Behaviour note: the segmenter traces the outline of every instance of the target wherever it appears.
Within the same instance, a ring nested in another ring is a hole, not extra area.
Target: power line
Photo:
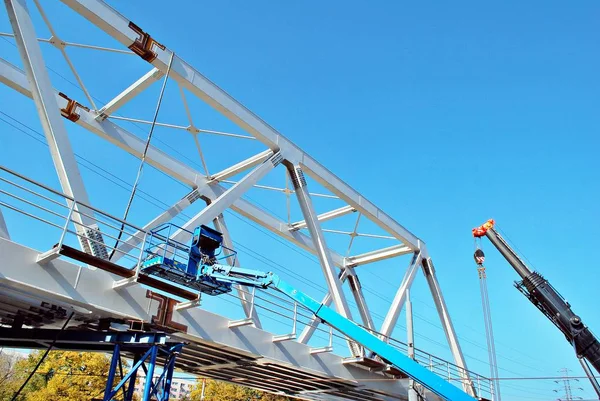
[[[300,250],[292,246],[278,237],[253,223],[241,218],[234,213],[227,211],[240,220],[273,239],[314,263],[318,265],[318,261],[312,255],[305,251]],[[298,275],[288,268],[259,253],[252,251],[247,247],[243,247],[248,251],[253,253],[259,256],[263,259],[284,270],[300,279],[308,285],[325,292],[325,288]],[[103,178],[126,190],[130,185],[120,178],[93,163],[82,156],[76,155],[82,160],[101,170],[105,173],[124,183],[124,185],[119,184],[92,168],[86,167]],[[17,122],[39,136],[46,138],[43,134],[5,113],[0,111],[4,115]],[[420,338],[445,348],[445,345],[428,337],[421,335],[417,335]],[[391,300],[382,296],[368,288],[362,287],[368,292],[389,303]],[[163,205],[168,208],[170,205],[147,193],[143,193],[148,197]],[[433,326],[443,330],[442,327],[420,316],[416,316]],[[19,131],[24,132],[25,131],[3,119],[1,120]],[[186,188],[188,187],[166,174],[156,169],[170,179],[180,184]],[[45,142],[38,139],[26,133],[31,138],[47,146]],[[478,346],[480,345],[459,336],[460,339]],[[182,217],[192,218],[184,213],[177,217],[185,221]],[[470,355],[466,354],[469,358],[481,362],[485,362]],[[384,317],[372,311],[373,316],[383,319]],[[150,203],[157,207],[159,206],[148,199],[144,198],[145,201]],[[501,369],[505,371],[518,374],[505,369]],[[235,245],[242,246],[238,241]],[[256,259],[258,256],[249,255]],[[402,325],[396,325],[403,329]],[[385,283],[387,280],[380,279]],[[520,363],[518,363],[522,366],[527,366]]]

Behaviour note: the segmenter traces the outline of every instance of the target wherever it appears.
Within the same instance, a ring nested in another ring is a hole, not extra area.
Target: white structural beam
[[[391,336],[396,325],[397,321],[407,297],[408,292],[421,265],[422,256],[420,252],[414,254],[399,288],[398,289],[382,325],[380,331],[384,339]]]
[[[249,287],[240,285],[235,285],[237,292],[246,316],[246,318],[250,319],[254,322],[254,326],[258,328],[262,327],[257,311],[257,307],[253,307],[254,300]],[[232,240],[223,215],[221,214],[214,219],[215,229],[223,234],[223,245],[233,251],[234,247]],[[230,258],[231,259],[227,262],[237,267],[240,267],[239,258],[236,254],[236,257]]]
[[[353,269],[345,269],[345,271],[348,271],[348,282],[355,301],[364,326],[371,330],[375,330],[375,328],[372,317],[365,299],[359,279],[356,273]]]
[[[282,160],[281,155],[277,152],[251,171],[234,185],[219,196],[210,200],[210,203],[195,216],[183,225],[173,234],[172,239],[183,243],[189,239],[189,231],[193,231],[198,226],[208,224],[220,215],[227,209],[231,207],[234,202],[239,199],[261,179],[278,165]]]
[[[100,122],[95,120],[95,115],[84,109],[78,109],[77,113],[81,116],[75,123],[115,145],[121,149],[137,157],[141,156],[145,145],[141,139],[119,126],[107,120]],[[237,199],[232,206],[232,209],[254,222],[264,227],[275,234],[314,254],[315,248],[310,237],[298,231],[290,231],[288,223],[280,220],[251,203],[243,199]],[[149,146],[146,162],[168,175],[194,188],[202,189],[207,187],[207,180],[204,175],[151,145]],[[27,85],[27,79],[24,73],[15,66],[0,57],[0,82],[28,97],[32,97],[31,92]],[[224,193],[226,189],[214,182],[206,189],[210,190],[209,198],[214,199]],[[331,250],[331,255],[335,264],[340,267],[344,267],[344,258]],[[56,93],[59,107],[66,107],[66,100]]]
[[[27,8],[26,0],[5,0],[5,4],[16,42],[25,70],[27,85],[35,104],[59,180],[64,193],[84,204],[90,204],[88,196],[74,155],[49,76],[44,62],[31,17]],[[73,214],[73,220],[84,225],[90,225],[93,221],[93,212],[88,209]],[[81,226],[77,225],[77,231],[81,230]]]
[[[225,180],[234,176],[246,170],[254,167],[262,163],[270,157],[274,153],[269,149],[266,150],[247,159],[242,161],[211,176],[211,180],[218,181]]]
[[[453,355],[454,360],[461,376],[463,389],[471,396],[476,397],[476,393],[474,385],[469,376],[465,359],[463,354],[444,299],[438,282],[435,274],[435,270],[431,258],[427,257],[422,260],[423,271],[429,286],[441,322],[443,326],[450,349]]]
[[[2,238],[10,240],[10,236],[9,233],[3,214],[1,208],[0,210],[0,238]]]
[[[303,173],[300,167],[289,165],[288,170],[301,210],[307,224],[308,229],[314,245],[316,249],[329,291],[332,296],[333,302],[339,314],[347,318],[351,319],[351,313],[342,290],[341,283],[335,271],[335,266],[333,262],[322,231],[316,215]]]
[[[317,216],[317,220],[320,222],[328,221],[351,213],[356,212],[356,210],[353,206],[347,205],[334,210],[329,211],[324,213]],[[306,220],[302,220],[291,224],[291,229],[297,230],[308,227],[307,226]]]
[[[101,121],[96,121],[96,114],[78,107],[75,111],[79,116],[75,123],[108,141],[114,145],[136,157],[140,158],[144,151],[145,145],[144,141],[121,127],[107,120]],[[194,188],[206,184],[207,180],[204,175],[151,145],[146,156],[146,162],[166,174]],[[0,82],[12,88],[27,97],[32,98],[32,93],[28,85],[27,78],[25,74],[15,66],[4,59],[0,59]],[[64,98],[58,95],[58,91],[54,91],[58,109],[67,107],[68,101]]]
[[[347,202],[386,231],[414,250],[420,247],[419,239],[381,210],[307,154],[285,137],[179,57],[175,55],[170,76],[186,89],[204,101],[273,150],[281,150],[283,157],[293,163],[299,163],[314,178],[338,196]],[[128,20],[107,4],[98,0],[60,0],[65,4],[107,33],[126,47],[131,46],[140,36],[130,28]],[[151,49],[157,56],[151,63],[165,74],[173,51],[155,46]]]
[[[346,267],[354,267],[379,261],[404,255],[408,254],[413,253],[412,249],[404,245],[397,245],[377,250],[358,255],[346,257]]]
[[[100,109],[97,118],[103,119],[111,115],[146,89],[161,78],[164,74],[156,68],[154,68],[147,73],[130,86]]]

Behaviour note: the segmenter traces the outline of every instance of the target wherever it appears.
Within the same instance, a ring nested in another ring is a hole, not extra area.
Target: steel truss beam
[[[415,253],[410,263],[400,286],[398,289],[393,301],[381,327],[380,332],[384,338],[390,337],[392,334],[397,322],[399,316],[406,300],[407,295],[421,264],[422,257],[420,252]]]
[[[377,250],[358,255],[352,256],[346,258],[346,267],[354,267],[387,259],[412,253],[414,252],[412,249],[404,245],[396,245],[393,246]]]
[[[303,214],[315,248],[316,248],[326,282],[334,304],[339,314],[346,318],[351,319],[351,313],[341,287],[341,282],[335,272],[335,268],[321,228],[314,210],[302,169],[298,166],[288,165],[287,167],[292,181],[299,204]]]
[[[242,161],[211,176],[211,180],[218,181],[222,181],[234,176],[244,171],[262,163],[270,157],[274,153],[269,149],[264,151],[247,159]]]
[[[356,304],[364,326],[371,330],[375,330],[374,323],[365,299],[359,279],[356,273],[353,269],[345,269],[345,271],[348,271],[348,280],[352,294],[353,294]]]
[[[354,266],[425,249],[424,244],[415,236],[308,155],[178,57],[174,56],[172,76],[179,85],[206,102],[262,142],[272,150],[277,151],[291,164],[303,170],[330,191],[404,244],[345,259],[327,248],[319,224],[319,218],[314,212],[308,194],[297,195],[303,211],[311,237],[290,230],[290,225],[275,218],[249,202],[231,195],[221,198],[220,204],[230,206],[235,211],[267,228],[274,233],[319,256],[329,284],[333,283],[333,299],[344,308],[345,301],[341,289],[341,281],[332,273],[334,264],[341,267]],[[233,166],[214,176],[210,182],[201,174],[157,149],[150,146],[147,160],[151,165],[194,188],[201,188],[211,192],[207,197],[213,201],[228,191],[216,183],[264,161],[259,155]],[[127,47],[139,39],[139,34],[130,28],[129,21],[100,0],[61,0],[67,5]],[[141,140],[108,120],[97,121],[97,115],[81,108],[75,112],[79,115],[77,123],[137,157],[141,156],[144,146]],[[11,65],[3,61],[0,65],[0,80],[27,96],[33,97],[25,75]],[[428,280],[434,297],[450,343],[452,339],[458,345],[432,266]],[[165,74],[172,52],[167,49],[153,48],[157,56],[152,62],[158,72]],[[70,99],[54,98],[50,84],[47,78],[45,96],[56,103],[59,110],[71,104]],[[131,91],[121,94],[125,99],[141,87],[135,84]],[[7,5],[15,3],[24,5],[25,0],[5,0]],[[35,32],[32,37],[28,37],[28,42],[35,42]],[[221,206],[213,206],[212,212],[218,212]],[[59,111],[55,110],[55,121]],[[38,62],[43,63],[40,55]],[[77,198],[84,202],[88,199]]]
[[[419,239],[381,210],[374,205],[265,122],[179,57],[175,55],[170,76],[183,87],[207,103],[274,151],[280,150],[284,159],[300,165],[309,174],[319,182],[393,236],[397,238],[413,250],[417,250],[420,246]],[[139,38],[139,34],[130,28],[129,21],[104,2],[97,0],[60,0],[65,4],[111,36],[126,47],[133,45]],[[172,51],[166,48],[162,49],[156,46],[150,50],[157,55],[150,63],[165,74],[167,70]]]
[[[165,75],[155,67],[147,73],[105,105],[98,112],[97,119],[103,119],[115,113],[119,109],[157,81]]]
[[[354,207],[347,205],[331,211],[321,214],[317,216],[317,220],[320,222],[328,221],[351,213],[356,212],[356,209]],[[297,230],[308,227],[305,220],[297,222],[291,224],[291,229]]]
[[[82,108],[77,108],[73,111],[79,116],[75,123],[136,157],[140,158],[143,153],[145,146],[144,141],[121,127],[107,120],[101,121],[96,121],[96,114]],[[151,145],[146,156],[146,162],[166,174],[194,188],[206,184],[207,180],[204,175]],[[26,75],[15,66],[3,59],[0,59],[0,81],[27,97],[32,98],[32,92],[29,88]],[[58,110],[66,108],[70,101],[58,95],[58,91],[54,91]]]
[[[25,0],[5,0],[5,4],[16,42],[25,70],[27,84],[25,85],[34,101],[63,192],[83,203],[90,204],[88,196],[67,133],[48,73],[46,69],[33,24]],[[77,222],[76,229],[81,232],[83,225],[90,226],[93,222],[93,212],[89,210],[79,210],[80,213],[73,213],[73,220]]]
[[[448,341],[449,346],[462,378],[462,385],[465,392],[474,397],[476,396],[476,391],[473,382],[470,380],[465,359],[464,357],[445,302],[438,282],[435,274],[435,270],[431,258],[427,257],[422,260],[423,271],[426,278],[433,298]]]

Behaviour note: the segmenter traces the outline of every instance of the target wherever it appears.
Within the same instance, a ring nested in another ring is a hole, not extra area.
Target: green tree
[[[7,352],[4,350],[0,350],[0,401],[9,401],[16,390],[18,373],[16,367],[17,363],[24,357],[12,352]]]
[[[110,363],[110,359],[107,355],[99,353],[54,351],[49,353],[19,397],[19,401],[88,401],[102,396],[105,386]],[[17,362],[15,366],[15,374],[9,390],[10,398],[35,367],[44,351],[37,351],[32,353],[27,357]],[[122,392],[115,399],[122,400]]]
[[[204,399],[203,401],[286,401],[290,400],[289,398],[268,393],[233,384],[212,380],[206,380]],[[190,401],[201,401],[202,387],[202,380],[199,380],[190,393]]]

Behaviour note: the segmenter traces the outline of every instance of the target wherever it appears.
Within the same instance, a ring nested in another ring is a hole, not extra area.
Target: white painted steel
[[[155,67],[147,73],[126,89],[106,104],[105,106],[100,109],[96,118],[103,119],[113,114],[127,103],[133,99],[165,75]]]
[[[44,62],[35,31],[25,0],[5,0],[6,8],[26,74],[25,82],[21,80],[29,90],[34,101],[50,151],[55,168],[63,191],[70,196],[84,203],[89,204],[89,200],[67,133],[47,70]],[[84,225],[89,225],[93,220],[78,212],[76,216],[78,222]]]
[[[388,311],[380,330],[384,337],[389,337],[392,335],[403,306],[406,300],[407,294],[421,265],[421,253],[419,252],[414,255],[409,265],[404,277]]]

